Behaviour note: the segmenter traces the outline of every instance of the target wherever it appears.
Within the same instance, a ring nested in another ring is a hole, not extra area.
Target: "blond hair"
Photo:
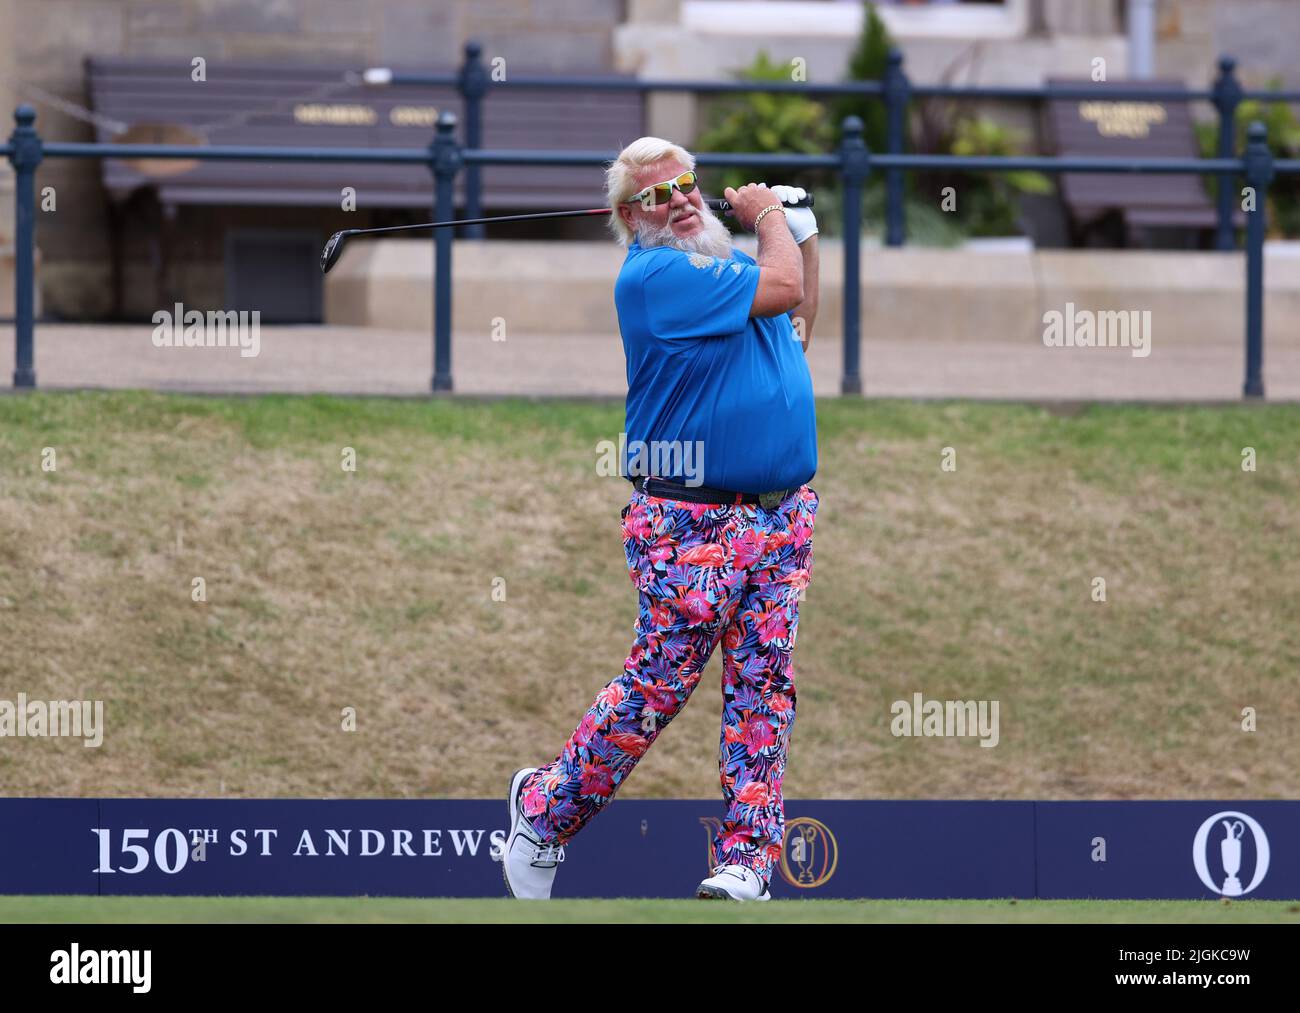
[[[619,206],[637,191],[636,178],[639,170],[663,161],[676,160],[693,170],[695,166],[695,159],[688,151],[673,142],[657,137],[647,136],[640,138],[626,146],[606,170],[606,192],[608,205],[612,211],[609,222],[611,230],[622,245],[626,245],[633,239],[633,234],[619,213]]]

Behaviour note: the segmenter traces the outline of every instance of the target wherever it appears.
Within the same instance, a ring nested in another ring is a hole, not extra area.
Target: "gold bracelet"
[[[765,215],[774,210],[780,210],[785,216],[785,210],[783,204],[775,204],[765,208],[756,216],[754,224],[755,233],[758,227]]]

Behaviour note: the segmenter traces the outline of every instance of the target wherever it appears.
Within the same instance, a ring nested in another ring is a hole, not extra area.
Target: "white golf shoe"
[[[509,896],[520,899],[549,899],[558,864],[565,859],[565,846],[547,843],[538,836],[524,816],[522,808],[522,785],[537,768],[524,768],[513,774],[508,797],[510,827],[502,856],[503,874]]]
[[[697,889],[697,897],[703,899],[729,899],[739,901],[767,901],[771,899],[767,886],[753,870],[744,866],[734,864],[717,866],[713,871],[713,876],[704,880]]]

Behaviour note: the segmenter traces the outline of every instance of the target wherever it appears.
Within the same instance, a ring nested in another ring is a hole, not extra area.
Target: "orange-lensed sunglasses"
[[[697,187],[695,171],[687,171],[674,179],[648,186],[623,202],[626,203],[640,203],[643,209],[648,211],[653,207],[668,203],[672,198],[673,191],[678,188],[684,194],[690,194]]]

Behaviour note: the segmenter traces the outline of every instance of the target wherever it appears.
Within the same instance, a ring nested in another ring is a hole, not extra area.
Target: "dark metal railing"
[[[393,72],[385,82],[394,85],[456,87],[464,109],[463,143],[466,149],[482,149],[485,98],[491,91],[580,89],[584,91],[685,92],[704,94],[766,93],[864,97],[884,102],[886,110],[886,154],[903,155],[907,108],[912,98],[948,98],[972,100],[1030,101],[1103,99],[1111,100],[1202,101],[1214,104],[1218,119],[1217,157],[1224,159],[1234,156],[1237,109],[1243,101],[1300,102],[1300,92],[1244,90],[1236,76],[1236,60],[1223,55],[1218,62],[1218,75],[1211,89],[1164,87],[1137,88],[1101,82],[1087,85],[993,86],[913,85],[905,74],[903,53],[896,48],[889,51],[881,80],[831,83],[754,81],[661,80],[589,76],[511,75],[496,79],[483,64],[481,43],[470,41],[464,46],[464,59],[458,72],[436,74]],[[900,247],[905,241],[904,165],[884,165],[886,187],[885,244]],[[1220,172],[1217,199],[1216,248],[1223,250],[1236,248],[1230,173]],[[466,218],[482,216],[482,177],[476,164],[468,161],[464,185]],[[483,238],[483,226],[468,227],[466,238]]]
[[[839,151],[826,155],[701,153],[699,165],[756,168],[833,169],[839,172],[844,192],[841,227],[844,238],[843,345],[842,393],[861,394],[860,327],[862,197],[864,185],[873,168],[899,174],[910,170],[940,168],[974,171],[1009,171],[1195,174],[1213,172],[1230,181],[1240,175],[1257,194],[1246,219],[1245,397],[1263,397],[1263,251],[1266,226],[1266,191],[1277,174],[1300,172],[1300,161],[1275,161],[1269,148],[1264,125],[1251,123],[1243,158],[1181,159],[1012,157],[966,157],[889,153],[873,155],[864,143],[862,120],[849,116],[844,122]],[[485,165],[603,165],[615,159],[617,153],[466,149],[456,138],[456,116],[444,111],[439,118],[433,142],[427,149],[377,149],[192,146],[43,143],[35,128],[35,110],[21,105],[15,113],[16,129],[0,150],[15,170],[15,388],[34,387],[34,265],[36,206],[35,173],[45,158],[173,158],[177,159],[419,163],[428,165],[433,175],[436,220],[454,219],[454,185],[458,173]],[[452,391],[451,341],[453,233],[449,228],[435,230],[433,391]]]

